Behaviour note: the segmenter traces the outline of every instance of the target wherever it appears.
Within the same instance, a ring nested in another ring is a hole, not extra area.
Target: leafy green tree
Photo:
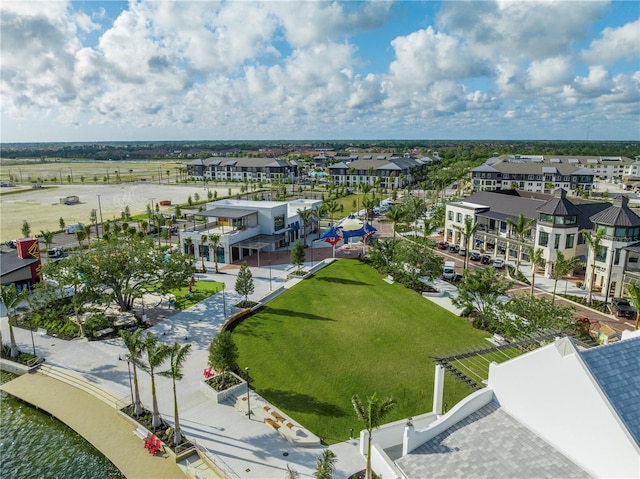
[[[558,281],[563,277],[573,272],[580,262],[580,259],[577,257],[570,257],[572,258],[565,257],[563,253],[559,249],[556,252],[556,261],[555,261],[552,273],[552,277],[554,280],[554,285],[552,297],[552,305],[555,301],[556,291]]]
[[[467,253],[464,258],[464,270],[466,271],[468,264],[469,252],[470,248],[469,246],[470,242],[473,238],[479,226],[472,217],[465,217],[463,227],[461,227],[456,225],[452,226],[461,233],[463,237],[463,244],[466,249]]]
[[[134,401],[134,413],[136,417],[142,414],[143,410],[140,398],[137,370],[137,364],[140,364],[141,357],[144,350],[145,344],[141,335],[142,333],[142,329],[138,329],[132,333],[126,330],[121,330],[120,333],[124,343],[128,350],[129,354],[128,360],[131,362],[133,369]]]
[[[148,331],[144,341],[144,352],[146,355],[146,363],[139,359],[137,366],[144,370],[150,375],[151,381],[152,407],[152,426],[154,430],[159,427],[162,423],[158,407],[156,386],[155,379],[155,372],[170,354],[170,350],[169,346],[158,342],[158,338]]]
[[[396,233],[397,225],[404,220],[405,216],[404,211],[398,206],[393,205],[389,208],[385,214],[386,219],[392,222],[393,229],[394,239],[396,238]]]
[[[65,228],[65,221],[61,216],[59,219],[59,226],[61,230],[64,230]]]
[[[507,303],[502,308],[511,314],[504,317],[504,322],[507,323],[514,321],[514,316],[520,319],[517,328],[513,328],[520,334],[525,335],[540,333],[546,330],[551,330],[568,331],[572,329],[575,323],[574,313],[576,309],[572,306],[557,305],[545,298],[538,298],[525,295],[520,295],[514,297]],[[509,335],[508,333],[507,337],[514,338],[515,334]]]
[[[327,448],[323,451],[321,455],[317,461],[317,465],[315,475],[316,479],[332,479],[336,469],[337,456],[334,452]]]
[[[421,287],[421,278],[425,277],[432,279],[439,276],[442,272],[443,260],[441,256],[435,253],[434,249],[428,245],[412,240],[406,239],[399,242],[396,253],[396,262],[393,268],[402,274],[408,280],[405,284],[414,289]]]
[[[640,282],[634,281],[634,282],[625,284],[625,289],[631,303],[636,309],[635,330],[638,330],[640,325]]]
[[[488,267],[486,268],[476,268],[469,271],[464,275],[458,286],[458,297],[452,298],[452,302],[456,307],[464,308],[467,313],[478,311],[482,317],[486,309],[492,305],[497,303],[498,297],[507,293],[513,283],[505,278],[497,272],[495,268]]]
[[[43,231],[41,230],[40,232],[44,242],[47,249],[49,249],[53,241],[54,235],[51,231],[47,230],[48,231]]]
[[[210,246],[210,255],[213,254],[215,268],[215,272],[219,274],[217,250],[221,239],[220,234],[211,234],[208,239]]]
[[[94,290],[104,303],[114,301],[122,311],[130,311],[135,300],[150,292],[167,292],[178,287],[182,287],[195,271],[193,259],[181,253],[175,252],[169,255],[154,250],[152,238],[129,237],[114,233],[107,242],[99,243],[92,251],[78,252],[78,261],[68,261],[69,257],[61,261],[60,265],[82,278],[86,289]]]
[[[357,417],[363,424],[368,433],[366,472],[365,479],[372,479],[371,455],[372,433],[373,429],[382,425],[384,419],[393,409],[396,405],[396,400],[391,397],[380,400],[375,393],[371,396],[367,397],[366,403],[363,403],[358,395],[352,396],[352,403]]]
[[[75,232],[75,236],[81,249],[82,247],[82,243],[87,236],[87,235],[84,229],[80,229]]]
[[[306,256],[303,244],[299,239],[294,244],[291,250],[290,256],[290,260],[291,264],[297,266],[297,271],[300,271],[301,265],[306,261]]]
[[[14,333],[13,324],[17,316],[16,312],[19,304],[22,300],[26,299],[29,293],[28,289],[24,288],[20,291],[18,291],[15,284],[12,283],[7,286],[0,286],[0,300],[4,305],[6,310],[9,328],[11,350],[10,354],[11,358],[15,358],[20,354],[17,345]]]
[[[518,239],[518,255],[516,259],[516,269],[520,270],[519,269],[520,261],[522,254],[522,248],[524,237],[531,229],[534,219],[527,219],[523,214],[519,214],[519,215],[516,221],[510,220],[512,219],[507,219],[507,223],[511,226],[511,230],[515,233]]]
[[[544,250],[541,248],[535,248],[532,246],[527,246],[527,252],[528,256],[531,263],[532,273],[531,271],[532,276],[531,283],[530,296],[533,296],[534,292],[536,271],[537,268],[544,255]]]
[[[593,299],[593,290],[595,279],[596,258],[600,255],[602,247],[601,245],[601,241],[604,235],[605,229],[598,229],[595,233],[587,231],[586,230],[582,232],[583,238],[587,244],[590,251],[592,259],[589,285],[588,304],[591,304]]]
[[[247,265],[246,261],[244,261],[241,266],[235,283],[235,292],[244,297],[244,305],[248,304],[248,296],[254,292],[255,288],[253,279],[252,274],[250,270]]]
[[[168,360],[169,358],[169,369],[158,373],[159,375],[170,378],[172,381],[174,404],[174,444],[179,445],[182,441],[179,419],[179,414],[177,398],[176,381],[183,379],[183,374],[182,370],[186,359],[190,353],[191,348],[191,344],[186,344],[182,347],[179,343],[175,342],[172,346],[169,347]]]
[[[31,228],[27,220],[25,219],[23,222],[21,230],[22,236],[24,238],[30,237]]]
[[[215,335],[209,348],[208,364],[219,372],[233,371],[238,369],[237,362],[239,354],[237,346],[234,342],[230,331],[225,330],[219,332]]]
[[[397,239],[390,238],[385,240],[375,239],[369,251],[369,260],[374,268],[387,272],[391,269],[395,263],[396,253],[399,249],[399,240]]]

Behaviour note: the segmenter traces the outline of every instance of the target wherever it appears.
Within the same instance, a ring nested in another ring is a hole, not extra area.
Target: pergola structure
[[[285,234],[275,234],[271,235],[261,234],[249,239],[244,240],[230,246],[231,250],[232,258],[237,257],[233,253],[233,249],[237,249],[237,256],[242,257],[246,256],[241,254],[242,250],[245,249],[250,251],[256,251],[258,256],[257,261],[257,266],[260,267],[260,251],[264,248],[271,245],[276,244],[285,239]]]

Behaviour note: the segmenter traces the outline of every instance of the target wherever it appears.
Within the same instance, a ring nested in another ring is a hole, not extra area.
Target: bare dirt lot
[[[101,207],[103,220],[120,218],[121,213],[128,205],[131,215],[145,213],[148,204],[169,200],[174,204],[185,203],[190,195],[194,201],[196,192],[202,200],[207,198],[207,190],[216,191],[218,197],[227,196],[230,188],[226,185],[205,188],[201,186],[132,182],[134,183],[84,185],[76,184],[49,186],[45,188],[35,189],[28,186],[22,186],[3,188],[0,197],[0,240],[3,242],[21,237],[22,222],[26,219],[31,227],[31,234],[35,235],[47,230],[54,231],[59,230],[59,218],[63,218],[66,224],[81,223],[89,224],[91,211],[95,208],[98,214]],[[81,203],[73,205],[60,204],[60,199],[71,195],[78,195]],[[231,186],[232,195],[239,192],[240,186]],[[161,211],[174,211],[166,207],[161,207]],[[100,194],[100,206],[98,196]]]

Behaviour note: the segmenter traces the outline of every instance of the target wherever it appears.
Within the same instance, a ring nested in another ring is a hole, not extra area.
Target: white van
[[[456,275],[455,266],[455,262],[451,261],[447,261],[444,263],[443,272],[443,278],[446,280],[452,280],[454,279]]]
[[[80,223],[75,223],[77,224],[71,224],[66,226],[65,229],[65,233],[69,234],[73,234],[78,231],[84,228],[84,224]]]

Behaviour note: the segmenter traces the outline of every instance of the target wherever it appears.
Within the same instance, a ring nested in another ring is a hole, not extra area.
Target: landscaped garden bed
[[[218,403],[225,401],[226,399],[240,391],[244,388],[246,391],[246,381],[234,373],[232,372],[225,372],[216,375],[206,380],[201,382],[201,391],[208,397]]]

